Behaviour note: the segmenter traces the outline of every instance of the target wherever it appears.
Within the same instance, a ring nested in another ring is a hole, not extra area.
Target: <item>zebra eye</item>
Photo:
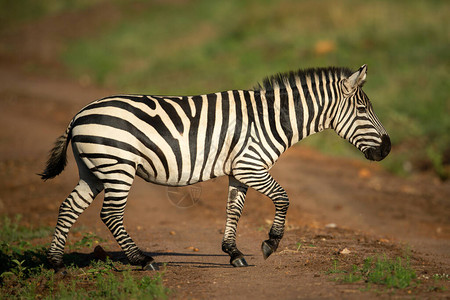
[[[358,106],[357,109],[359,113],[365,113],[366,111],[366,107],[364,106]]]

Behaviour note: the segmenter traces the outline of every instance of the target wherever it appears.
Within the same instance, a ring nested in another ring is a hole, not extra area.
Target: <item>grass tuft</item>
[[[0,298],[17,299],[87,299],[91,298],[100,299],[166,299],[170,292],[163,284],[161,272],[143,276],[129,269],[129,266],[107,259],[106,262],[98,261],[87,255],[73,253],[65,255],[65,260],[69,262],[69,277],[57,279],[46,258],[46,250],[49,245],[34,245],[30,242],[33,238],[41,236],[43,232],[47,232],[46,228],[32,229],[18,225],[20,216],[13,221],[7,217],[3,218],[0,224],[0,234],[5,240],[0,243]],[[73,245],[75,249],[86,247],[91,247],[98,237],[93,234],[87,234],[78,242]],[[15,243],[16,238],[21,241]]]
[[[328,271],[327,274],[334,274],[343,273],[345,274],[334,278],[338,281],[345,283],[365,282],[369,286],[373,284],[389,288],[400,289],[405,289],[413,286],[417,284],[417,276],[415,270],[411,269],[409,258],[397,257],[393,259],[390,259],[385,256],[376,257],[369,257],[364,260],[361,266],[353,265],[351,270],[342,270],[337,267],[338,263],[336,259],[333,262],[333,268]]]
[[[44,227],[34,228],[20,225],[22,217],[19,213],[13,220],[6,216],[0,217],[0,240],[4,243],[10,243],[18,241],[30,240],[32,239],[45,237],[49,235],[53,230],[49,227]]]

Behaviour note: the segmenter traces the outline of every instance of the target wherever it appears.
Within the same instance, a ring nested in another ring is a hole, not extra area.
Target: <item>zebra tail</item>
[[[71,132],[73,121],[72,121],[67,128],[64,134],[59,137],[56,141],[54,146],[50,153],[46,166],[45,170],[40,174],[38,174],[42,180],[46,181],[47,179],[51,179],[55,177],[61,173],[64,169],[67,163],[67,156],[66,154],[68,145],[71,138]]]

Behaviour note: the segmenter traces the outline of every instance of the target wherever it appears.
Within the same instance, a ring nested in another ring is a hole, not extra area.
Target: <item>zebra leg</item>
[[[132,265],[137,265],[142,266],[143,270],[156,270],[159,268],[155,263],[153,258],[144,254],[130,237],[125,228],[123,222],[123,217],[128,195],[131,185],[124,181],[120,183],[115,182],[111,183],[105,182],[105,197],[101,213],[101,219],[111,232]]]
[[[52,242],[50,247],[47,253],[47,257],[53,268],[57,271],[63,270],[64,266],[63,261],[63,257],[64,249],[68,234],[70,229],[77,219],[80,214],[90,205],[95,197],[102,191],[103,187],[100,182],[92,175],[84,179],[81,178],[78,184],[71,193],[62,203],[59,210],[59,214]]]
[[[245,198],[248,187],[238,181],[233,177],[229,175],[229,188],[227,206],[227,218],[224,235],[222,243],[222,250],[230,255],[230,264],[235,267],[239,267],[248,266],[247,262],[245,261],[244,256],[236,247],[236,231],[238,222],[242,212],[244,206]]]
[[[277,250],[280,241],[284,234],[285,220],[289,204],[288,196],[284,189],[278,184],[266,170],[257,172],[242,174],[240,176],[236,176],[237,179],[248,186],[253,188],[258,191],[267,196],[272,200],[275,206],[275,215],[272,227],[269,232],[269,239],[264,241],[263,242],[261,248],[264,259],[267,259],[271,254]]]

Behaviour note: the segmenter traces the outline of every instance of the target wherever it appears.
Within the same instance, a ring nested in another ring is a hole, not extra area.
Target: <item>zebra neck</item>
[[[320,132],[332,126],[332,121],[333,105],[334,99],[321,91],[314,90],[311,84],[306,84],[293,87],[287,85],[281,88],[277,87],[270,91],[263,91],[262,96],[266,98],[267,103],[273,103],[274,117],[275,127],[279,128],[280,135],[285,135],[287,148],[293,145],[304,138],[318,132]]]
[[[328,94],[321,85],[316,85],[312,80],[308,80],[303,84],[296,87],[297,93],[294,93],[294,98],[296,118],[298,124],[299,136],[299,140],[307,137],[311,135],[322,131],[331,127],[333,110],[334,96]]]

